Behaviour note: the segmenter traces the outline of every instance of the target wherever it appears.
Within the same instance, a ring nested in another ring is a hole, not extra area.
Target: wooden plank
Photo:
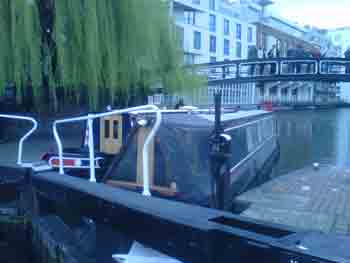
[[[112,180],[110,180],[105,183],[113,187],[118,187],[133,190],[142,189],[143,185],[138,183],[122,181]],[[151,192],[157,192],[162,195],[164,196],[171,197],[175,197],[178,193],[176,190],[168,187],[165,187],[152,185],[150,188]]]

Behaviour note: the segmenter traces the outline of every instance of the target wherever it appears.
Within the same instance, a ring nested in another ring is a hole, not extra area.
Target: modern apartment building
[[[249,46],[256,45],[256,27],[251,20],[248,13],[244,11],[245,6],[238,2],[231,2],[228,0],[173,0],[172,9],[172,13],[174,17],[179,38],[184,51],[184,60],[186,64],[211,62],[246,58]]]
[[[349,48],[350,48],[350,27],[342,27],[344,28],[340,28],[332,30],[328,30],[328,34],[332,40],[334,44],[340,47],[340,56],[344,56],[345,51]],[[340,83],[340,99],[347,102],[350,102],[350,83]]]
[[[255,46],[260,50],[259,54],[267,53],[273,46],[277,46],[281,57],[286,57],[289,49],[302,48],[310,53],[322,55],[324,51],[328,55],[334,55],[334,47],[329,39],[323,32],[314,28],[305,28],[276,15],[268,14],[268,6],[274,3],[270,0],[168,0],[171,14],[174,20],[180,44],[184,52],[184,64],[195,64],[248,58],[248,51],[250,47]],[[337,88],[334,83],[323,84],[311,82],[290,82],[286,83],[273,82],[269,83],[255,83],[228,85],[223,93],[223,105],[232,105],[259,104],[269,101],[279,104],[300,104],[329,103],[336,100]],[[204,87],[193,94],[177,94],[185,98],[185,102],[198,105],[207,105],[213,103],[213,90],[217,87]],[[158,101],[162,98],[158,96]]]
[[[248,49],[252,46],[256,46],[256,26],[254,23],[261,7],[255,3],[241,0],[232,1],[228,0],[172,0],[170,5],[180,43],[184,51],[184,63],[189,64],[210,63],[220,61],[240,59],[246,59],[248,55]],[[255,84],[251,84],[242,84],[230,86],[224,94],[223,104],[255,104]],[[214,87],[205,87],[192,96],[185,96],[189,103],[198,104],[211,104],[213,100],[212,92]]]

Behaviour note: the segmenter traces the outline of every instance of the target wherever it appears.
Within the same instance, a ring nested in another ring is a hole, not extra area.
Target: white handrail
[[[21,138],[19,142],[18,151],[17,163],[19,166],[26,167],[31,167],[31,164],[25,164],[22,162],[23,144],[26,139],[32,134],[33,134],[36,129],[37,129],[38,125],[37,121],[33,118],[29,117],[15,115],[1,114],[0,113],[0,118],[14,119],[17,120],[25,120],[30,121],[33,123],[33,127],[23,136]]]
[[[88,121],[89,142],[88,140],[89,149],[90,169],[90,182],[96,182],[94,156],[94,150],[93,127],[93,120],[97,118],[105,117],[117,114],[136,112],[141,113],[145,112],[147,113],[151,112],[156,113],[156,121],[151,131],[147,137],[143,146],[143,150],[142,154],[143,158],[143,195],[147,196],[151,196],[149,184],[148,153],[149,144],[154,137],[160,126],[162,118],[160,109],[154,105],[146,105],[120,110],[116,110],[103,113],[95,114],[90,114],[86,116],[79,117],[59,120],[55,121],[53,125],[53,131],[56,142],[58,147],[59,159],[59,173],[64,175],[63,162],[63,150],[62,143],[57,131],[57,125],[59,124],[75,122],[80,121]]]
[[[224,130],[224,132],[232,131],[235,130],[261,122],[268,120],[273,120],[274,122],[274,126],[272,135],[266,139],[262,139],[264,140],[257,146],[255,148],[252,152],[249,153],[240,161],[233,167],[230,170],[231,174],[234,171],[249,159],[257,152],[269,141],[275,137],[278,136],[277,125],[277,121],[275,117],[274,116],[270,116],[265,118],[253,121],[240,125],[230,128]]]
[[[268,120],[273,119],[275,120],[275,117],[274,116],[271,116],[261,119],[253,121],[246,123],[240,125],[225,129],[224,131],[226,132],[235,130],[248,126],[252,125],[259,122]]]

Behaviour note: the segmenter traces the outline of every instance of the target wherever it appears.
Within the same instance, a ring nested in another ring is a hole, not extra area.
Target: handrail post
[[[53,125],[53,130],[54,138],[55,138],[58,149],[59,161],[59,174],[64,174],[63,163],[63,148],[62,143],[58,134],[57,129],[57,121],[55,121]]]
[[[24,142],[29,136],[33,134],[36,129],[37,129],[38,125],[37,121],[33,118],[29,117],[15,115],[1,114],[0,113],[0,118],[4,118],[18,120],[25,120],[30,121],[33,123],[33,127],[23,136],[22,137],[19,142],[18,148],[17,161],[17,165],[21,166],[25,166],[25,164],[23,164],[23,146]]]
[[[32,121],[33,125],[32,129],[28,132],[20,139],[19,144],[18,155],[17,164],[20,166],[24,165],[23,164],[23,145],[24,141],[37,129],[38,125],[37,121],[35,119],[31,118],[30,117],[30,121]]]
[[[158,110],[156,110],[156,121],[151,131],[147,137],[143,146],[143,153],[142,151],[143,159],[143,192],[142,194],[146,196],[151,196],[150,190],[149,179],[149,157],[148,159],[149,150],[148,152],[150,142],[151,142],[160,126],[161,122],[161,112],[158,108]]]
[[[88,121],[88,135],[89,133],[88,140],[89,152],[90,170],[90,182],[96,182],[95,169],[95,163],[94,142],[93,127],[93,123],[94,115],[90,114],[89,113],[87,123]]]

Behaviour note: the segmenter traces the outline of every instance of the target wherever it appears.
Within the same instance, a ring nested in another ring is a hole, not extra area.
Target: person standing
[[[267,53],[268,58],[274,58],[274,56],[275,52],[274,54],[276,46],[274,44],[270,50],[269,49],[268,55]]]
[[[248,59],[256,60],[258,57],[258,51],[255,45],[253,46],[249,46],[248,53]],[[256,64],[254,64],[254,61],[252,65],[251,63],[250,70],[250,76],[255,75]]]
[[[266,49],[264,49],[260,48],[258,52],[258,58],[266,59]],[[263,63],[261,64],[260,65],[260,69],[259,71],[260,75],[263,75],[264,73],[265,64]]]
[[[185,106],[184,102],[182,98],[180,98],[178,102],[175,106],[176,111],[177,110],[182,108],[181,107]]]
[[[294,58],[295,60],[296,54],[296,50],[293,48],[289,48],[287,51],[287,58]],[[295,72],[296,64],[293,62],[289,62],[288,65],[288,73],[293,73]]]
[[[268,58],[276,58],[276,45],[273,45],[269,52],[268,53]],[[275,63],[271,63],[270,66],[270,74],[272,75],[276,73],[276,65]]]
[[[294,58],[299,59],[305,59],[306,55],[304,54],[306,54],[304,50],[302,45],[300,44],[299,43],[296,47],[296,49],[295,53],[296,57]],[[301,73],[301,63],[297,62],[296,65],[296,73]]]
[[[350,74],[350,45],[345,52],[344,55],[347,60],[348,60],[346,64],[346,74]]]
[[[350,60],[350,45],[345,52],[344,54],[345,58]]]

